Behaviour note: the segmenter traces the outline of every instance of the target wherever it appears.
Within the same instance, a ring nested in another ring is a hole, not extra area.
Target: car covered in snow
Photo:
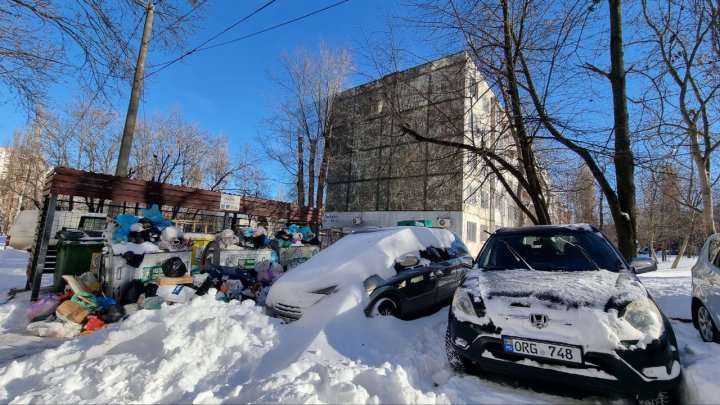
[[[706,240],[696,263],[691,269],[692,281],[692,297],[691,308],[693,325],[698,329],[703,340],[707,342],[720,342],[720,332],[718,328],[720,324],[720,233],[716,233]]]
[[[344,237],[279,278],[269,290],[266,301],[266,310],[272,315],[298,320],[309,307],[320,303],[331,294],[351,294],[356,295],[367,316],[386,315],[409,318],[440,307],[449,304],[462,276],[472,267],[472,259],[465,244],[455,235],[446,229],[411,226],[402,226],[374,229],[353,233]]]
[[[676,339],[669,322],[616,248],[593,226],[582,224],[561,226],[540,226],[521,228],[501,228],[490,237],[479,254],[473,269],[465,275],[453,298],[446,337],[446,348],[449,361],[455,370],[480,369],[525,378],[557,381],[592,390],[612,391],[652,402],[667,399],[674,393],[681,373]]]

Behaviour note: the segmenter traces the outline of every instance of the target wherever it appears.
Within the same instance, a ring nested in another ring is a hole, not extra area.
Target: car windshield
[[[478,266],[486,270],[528,269],[544,271],[589,271],[602,269],[616,272],[625,267],[624,263],[616,252],[604,238],[594,233],[588,232],[564,232],[560,231],[553,233],[515,233],[494,235],[488,240],[477,261]]]

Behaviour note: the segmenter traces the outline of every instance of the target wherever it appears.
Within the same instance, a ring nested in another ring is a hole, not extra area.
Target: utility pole
[[[135,71],[130,100],[122,137],[119,155],[116,167],[115,176],[127,177],[128,171],[129,160],[136,122],[138,106],[143,84],[145,63],[152,29],[155,7],[153,1],[149,0],[146,6],[146,17],[142,39]]]

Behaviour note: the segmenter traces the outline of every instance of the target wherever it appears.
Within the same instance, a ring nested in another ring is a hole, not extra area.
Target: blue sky
[[[298,47],[316,50],[321,42],[331,47],[343,47],[355,52],[367,39],[385,28],[388,15],[398,15],[404,12],[396,0],[351,0],[334,8],[277,29],[227,45],[194,54],[154,75],[145,82],[145,97],[140,105],[139,118],[148,117],[155,111],[164,112],[178,108],[188,120],[213,133],[228,136],[232,143],[252,142],[261,127],[262,120],[269,115],[270,99],[276,87],[268,78],[268,72],[277,72],[279,55],[284,51],[291,51]],[[211,45],[255,32],[333,4],[339,0],[279,0],[254,16],[213,41]],[[187,41],[187,47],[193,47],[216,34],[264,4],[267,0],[210,0],[206,10],[206,18],[197,33]],[[0,144],[10,141],[14,130],[25,125],[26,113],[11,100],[0,105]],[[51,87],[51,105],[58,105],[76,93],[76,83],[69,82]],[[152,44],[147,65],[164,62],[173,57],[152,52]],[[114,107],[123,115],[127,109],[127,99],[118,98]],[[359,84],[367,79],[359,74],[351,79],[351,84]],[[353,52],[354,63],[361,65],[360,55]]]

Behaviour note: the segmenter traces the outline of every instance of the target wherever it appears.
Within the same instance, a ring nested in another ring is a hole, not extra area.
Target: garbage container
[[[66,285],[66,281],[61,277],[64,275],[81,275],[89,270],[94,253],[100,253],[104,244],[102,237],[89,237],[81,230],[62,230],[57,233],[58,245],[58,250],[55,269],[53,277],[53,284],[55,291],[62,291]]]
[[[192,250],[185,250],[170,252],[152,252],[144,253],[142,260],[136,267],[129,265],[126,260],[121,255],[114,252],[111,244],[108,248],[107,253],[103,254],[103,264],[101,273],[99,279],[103,287],[103,291],[105,295],[119,300],[121,296],[124,286],[134,280],[139,280],[145,283],[154,282],[157,276],[162,274],[162,262],[173,257],[179,257],[185,264],[188,269],[190,269],[191,257]]]
[[[192,239],[193,243],[192,245],[191,266],[189,269],[192,274],[198,273],[200,270],[200,266],[202,265],[203,253],[206,247],[209,243],[214,241],[215,236],[210,234],[192,233],[185,233],[185,237]]]

